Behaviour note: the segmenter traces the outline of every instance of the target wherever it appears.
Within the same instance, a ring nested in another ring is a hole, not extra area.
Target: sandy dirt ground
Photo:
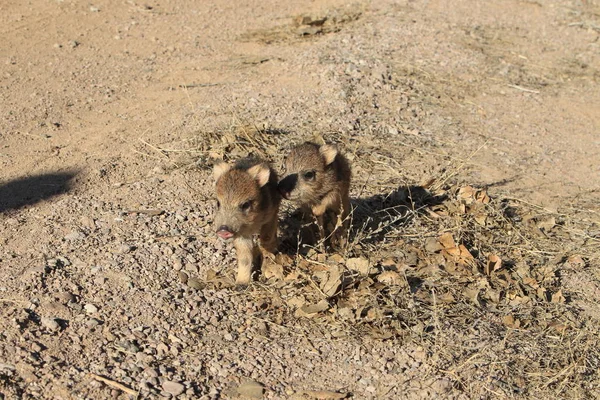
[[[268,399],[525,398],[600,398],[600,328],[600,4],[596,1],[389,1],[136,1],[9,0],[0,2],[0,398],[264,398]],[[251,152],[267,158],[279,171],[291,146],[307,140],[336,143],[352,162],[353,225],[346,248],[322,253],[298,236],[298,216],[287,203],[281,210],[281,255],[267,261],[255,283],[244,289],[234,287],[235,251],[218,241],[211,223],[214,209],[212,167],[215,160],[233,160]]]

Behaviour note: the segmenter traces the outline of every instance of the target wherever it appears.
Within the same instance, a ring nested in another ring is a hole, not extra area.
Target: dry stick
[[[521,91],[531,93],[538,94],[540,93],[539,91],[526,88],[516,85],[510,84],[507,86]]]
[[[122,384],[117,382],[92,373],[88,374],[95,379],[115,388],[116,388],[133,396],[137,396],[138,392]]]

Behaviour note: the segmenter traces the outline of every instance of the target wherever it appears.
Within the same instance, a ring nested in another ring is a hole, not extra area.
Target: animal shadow
[[[348,233],[348,243],[374,244],[383,241],[385,237],[390,231],[408,223],[422,213],[429,207],[441,204],[447,196],[434,196],[425,188],[421,186],[402,186],[389,193],[376,195],[368,197],[351,199],[352,212],[350,214],[350,229]],[[281,231],[280,250],[289,255],[298,254],[305,255],[318,244],[318,229],[312,215],[299,209],[287,214],[281,222]],[[331,221],[335,221],[335,215],[328,213],[326,220],[330,221],[329,228],[333,227]]]
[[[42,200],[50,198],[54,196],[68,192],[71,188],[71,182],[77,172],[66,172],[43,174],[15,179],[5,183],[0,184],[0,212],[4,212],[9,210],[18,209],[25,206],[34,204]]]

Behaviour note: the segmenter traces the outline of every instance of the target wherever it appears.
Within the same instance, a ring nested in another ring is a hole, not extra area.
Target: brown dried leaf
[[[477,289],[465,288],[463,291],[464,295],[470,300],[474,302],[475,304],[479,306],[480,304],[478,299],[479,293],[479,289]]]
[[[490,201],[490,199],[485,190],[482,189],[478,191],[477,192],[475,196],[475,201],[480,202],[478,203],[488,204]]]
[[[566,300],[562,293],[562,290],[560,290],[558,291],[552,295],[551,300],[552,303],[564,303]]]
[[[520,327],[521,323],[518,319],[515,318],[510,314],[503,317],[503,322],[506,326],[514,329],[518,329]]]
[[[448,292],[442,294],[437,297],[437,300],[443,303],[450,304],[455,302],[456,301],[454,296],[450,293]]]
[[[351,270],[357,271],[358,272],[362,275],[368,275],[370,271],[370,266],[369,262],[366,258],[362,257],[358,257],[354,258],[349,258],[346,263],[346,266]]]
[[[324,279],[321,280],[320,287],[321,291],[328,297],[335,295],[342,282],[342,273],[339,268],[333,266],[330,270],[325,273]]]
[[[445,250],[446,249],[452,249],[457,247],[451,233],[448,232],[441,235],[438,240]]]
[[[292,264],[292,260],[290,256],[286,254],[282,253],[278,253],[275,257],[275,262],[283,266],[289,266]]]
[[[305,296],[299,295],[286,299],[286,303],[289,307],[298,308],[304,305],[306,301],[304,297]]]
[[[575,254],[568,257],[567,262],[573,267],[584,267],[586,264],[585,260],[579,255]]]
[[[542,217],[539,217],[536,221],[536,226],[542,231],[546,233],[550,231],[556,224],[556,220],[554,216],[546,216]]]
[[[301,316],[305,316],[309,317],[320,312],[327,310],[330,306],[327,300],[321,300],[320,302],[316,304],[306,305],[302,306],[302,307],[296,311],[301,311]]]
[[[332,263],[343,264],[345,260],[341,255],[337,254],[333,254],[329,257],[328,261]]]
[[[539,284],[537,280],[531,277],[526,277],[524,278],[523,279],[523,283],[535,289],[539,288]]]
[[[377,280],[382,283],[388,285],[397,285],[401,283],[402,282],[402,278],[400,274],[394,271],[385,271],[383,272],[377,276]]]
[[[475,222],[481,226],[485,226],[486,225],[487,217],[485,214],[478,214],[474,216],[474,218]]]
[[[484,269],[484,271],[486,275],[490,275],[491,273],[500,269],[502,265],[502,260],[497,255],[493,254],[488,256],[488,259]]]
[[[297,280],[300,278],[301,274],[301,272],[296,270],[297,271],[293,271],[287,275],[286,275],[284,280],[287,281],[292,281]]]
[[[471,186],[467,186],[460,188],[458,192],[458,196],[463,199],[471,199],[474,197],[475,193],[475,189]]]
[[[283,266],[268,258],[265,258],[263,262],[262,269],[263,274],[267,280],[273,278],[277,280],[283,280],[284,278]]]

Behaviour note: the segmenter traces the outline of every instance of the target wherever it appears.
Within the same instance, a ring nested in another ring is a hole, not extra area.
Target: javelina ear
[[[217,180],[218,181],[221,176],[231,169],[231,165],[225,162],[219,162],[214,165],[213,170],[213,175],[216,183]]]
[[[336,145],[326,144],[319,147],[319,151],[323,158],[325,162],[325,165],[328,165],[332,163],[335,159],[338,153]]]
[[[258,164],[246,170],[252,177],[252,178],[256,180],[259,186],[259,187],[263,187],[269,180],[270,176],[270,170],[267,165],[263,164]]]

